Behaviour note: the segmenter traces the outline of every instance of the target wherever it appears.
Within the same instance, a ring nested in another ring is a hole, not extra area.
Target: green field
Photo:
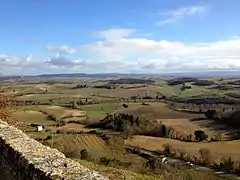
[[[107,113],[111,113],[115,111],[117,111],[125,108],[122,107],[122,104],[124,103],[102,103],[104,104],[87,105],[82,106],[81,109],[82,109],[86,111],[87,111],[88,116],[93,117],[102,117],[106,116]],[[127,103],[128,107],[131,108],[137,107],[141,105],[138,103]]]

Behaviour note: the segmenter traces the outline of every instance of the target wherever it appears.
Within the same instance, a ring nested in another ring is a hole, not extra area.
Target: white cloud
[[[135,38],[132,31],[132,35],[125,33],[115,32],[112,31],[103,31],[106,32],[110,32],[110,36],[105,33],[104,35],[104,39],[91,44],[83,45],[81,49],[89,56],[85,57],[75,58],[71,59],[60,56],[48,58],[42,58],[31,55],[24,57],[19,57],[4,55],[0,55],[0,73],[12,73],[16,74],[31,73],[51,73],[74,72],[83,72],[87,73],[96,72],[135,72],[156,73],[165,72],[188,71],[222,70],[240,70],[240,38],[237,37],[219,41],[211,42],[206,42],[186,43],[177,41],[157,40],[141,37]],[[119,38],[108,38],[110,37],[117,37]],[[117,36],[112,34],[118,34]]]
[[[190,44],[181,42],[173,41],[162,40],[158,41],[151,39],[143,38],[139,38],[123,37],[118,39],[112,40],[110,41],[107,39],[100,41],[84,46],[85,50],[91,53],[97,53],[96,55],[98,58],[113,62],[114,61],[121,62],[127,66],[127,62],[131,62],[130,66],[136,70],[135,66],[138,66],[139,71],[147,71],[151,72],[168,71],[203,70],[224,69],[240,69],[240,38],[236,38],[232,39],[213,42],[194,43]],[[197,10],[191,10],[194,12]]]
[[[58,46],[54,46],[50,45],[46,47],[47,50],[53,52],[55,52],[63,54],[73,54],[77,53],[77,49],[66,45]]]
[[[110,40],[114,40],[119,39],[124,37],[128,37],[137,31],[135,30],[137,29],[125,29],[113,28],[111,29],[102,31],[94,32],[93,35],[99,38]]]
[[[81,66],[83,65],[83,61],[81,60],[77,60],[73,61],[63,57],[53,57],[48,60],[44,62],[46,63],[54,66],[61,67],[68,67]]]
[[[83,61],[85,60],[73,60],[62,57],[61,56],[57,57],[52,57],[48,59],[37,57],[31,55],[24,57],[17,57],[4,55],[0,55],[0,74],[10,75],[14,74],[15,75],[19,75],[23,74],[25,75],[32,74],[53,73],[61,73],[66,71],[70,72],[74,70],[80,71],[77,69],[83,67],[85,62]]]
[[[189,6],[183,7],[176,9],[172,10],[162,13],[160,13],[160,15],[168,17],[166,19],[159,21],[155,24],[160,25],[174,23],[184,19],[185,18],[192,15],[201,13],[205,13],[207,11],[207,7],[203,5],[192,5],[194,6]]]

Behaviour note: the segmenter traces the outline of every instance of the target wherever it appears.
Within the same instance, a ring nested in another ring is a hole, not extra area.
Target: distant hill
[[[66,78],[71,77],[75,77],[104,78],[111,78],[116,77],[114,78],[133,77],[179,77],[183,77],[202,78],[210,78],[214,77],[221,78],[240,78],[240,70],[236,71],[232,71],[228,70],[230,71],[215,71],[195,72],[184,72],[172,73],[168,73],[162,72],[153,74],[151,73],[140,73],[142,74],[136,73],[99,73],[93,74],[95,73],[90,74],[82,73],[70,73],[50,74],[45,74],[29,76],[22,76],[22,77],[27,78],[45,78],[64,77]],[[15,79],[20,78],[21,76],[17,75],[19,76],[0,76],[0,80],[4,80]]]
[[[186,72],[172,73],[168,73],[162,74],[163,76],[168,77],[184,77],[201,78],[215,78],[213,77],[218,78],[240,78],[240,70],[235,71],[227,70],[229,71],[225,70],[227,71],[212,71],[196,72]]]

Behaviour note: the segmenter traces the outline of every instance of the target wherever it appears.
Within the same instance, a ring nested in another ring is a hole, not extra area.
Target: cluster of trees
[[[184,103],[170,103],[169,106],[173,109],[179,111],[193,112],[200,113],[205,113],[205,116],[209,119],[215,119],[215,120],[219,119],[219,120],[224,118],[226,117],[228,118],[230,114],[232,114],[235,109],[236,109],[234,105],[215,104],[202,104]]]
[[[230,93],[227,94],[227,95],[234,98],[240,99],[240,94]]]
[[[181,141],[188,142],[200,142],[206,140],[207,140],[208,136],[204,131],[200,130],[197,130],[193,133],[195,134],[188,134],[182,133],[177,130],[173,128],[170,128],[168,134],[168,138],[169,138]],[[219,139],[215,139],[216,141]]]
[[[185,83],[183,84],[182,85],[180,89],[182,91],[186,91],[184,90],[189,89],[193,88],[189,85],[186,85]]]
[[[36,84],[40,84],[41,83],[50,85],[59,84],[59,83],[64,84],[72,84],[72,82],[64,81],[52,80],[48,80],[46,81],[42,81],[36,82]]]
[[[135,116],[123,113],[119,113],[117,114],[110,114],[108,115],[102,120],[98,123],[88,125],[88,126],[93,127],[108,129],[110,129],[123,132],[124,134],[131,135],[135,134],[152,136],[161,137],[167,137],[170,131],[170,129],[164,125],[157,122],[153,120],[150,120],[142,119],[137,116]]]
[[[202,86],[208,86],[216,84],[213,82],[215,81],[205,80],[200,80],[196,78],[190,78],[187,77],[183,78],[179,78],[171,79],[167,81],[169,83],[167,84],[172,86],[174,85],[178,85],[188,83],[193,83],[193,85]]]
[[[78,89],[85,88],[89,87],[85,84],[80,84],[76,86],[71,89]]]
[[[93,104],[93,102],[87,98],[84,99],[76,100],[75,100],[71,102],[71,107],[73,108],[77,108],[77,106],[82,105]]]
[[[155,99],[155,97],[147,95],[145,96],[131,96],[130,99],[132,100],[136,100],[149,99]]]
[[[178,158],[184,161],[189,161],[195,164],[202,165],[216,169],[223,170],[229,172],[233,172],[239,175],[240,173],[240,162],[238,161],[234,161],[230,156],[228,157],[223,157],[220,162],[221,163],[216,163],[214,160],[214,158],[209,149],[204,148],[199,150],[199,156],[193,156],[185,152],[174,149],[173,147],[167,144],[165,146],[164,144],[163,154],[166,156],[171,157]]]
[[[174,85],[178,85],[186,83],[194,82],[198,80],[197,78],[174,78],[176,79],[171,79],[167,81],[168,85],[173,86]]]
[[[221,85],[218,85],[214,86],[210,89],[215,89],[224,91],[229,90],[231,90],[235,87],[229,86]]]
[[[155,95],[157,96],[152,96],[145,94],[147,95],[142,96],[138,95],[132,96],[130,98],[131,100],[135,100],[150,99],[156,99],[154,100],[166,99],[166,96],[159,94]]]
[[[106,83],[108,84],[98,85],[94,86],[94,88],[98,88],[109,89],[116,89],[118,86],[116,84],[112,83]]]
[[[133,89],[146,87],[148,86],[144,84],[142,85],[136,85],[130,86],[124,87],[126,86],[122,86],[119,88],[128,89]]]
[[[240,120],[239,122],[240,116],[240,111],[232,109],[234,110],[230,111],[223,111],[209,110],[205,113],[206,118],[220,122],[221,122],[228,125],[236,126],[240,126]]]
[[[235,80],[237,81],[231,81],[227,82],[227,84],[232,85],[240,85],[240,80]]]
[[[123,113],[118,113],[120,114],[116,114],[112,115],[110,114],[105,117],[101,122],[105,129],[106,128],[113,129],[117,131],[124,131],[129,127],[127,126],[138,127],[140,126],[140,119],[137,117],[132,116],[134,115],[130,115]]]
[[[154,81],[150,79],[145,79],[129,78],[122,78],[115,80],[111,80],[110,83],[117,84],[152,84],[156,81]]]
[[[42,104],[38,101],[33,101],[30,100],[26,101],[13,101],[13,103],[15,106],[19,106],[32,105],[38,105]]]
[[[215,84],[214,81],[206,80],[200,80],[198,79],[194,81],[193,85],[202,86],[210,86]]]
[[[173,101],[176,103],[192,104],[197,105],[219,105],[217,104],[232,105],[238,103],[240,103],[240,101],[238,101],[232,98],[228,98],[225,96],[220,97],[220,96],[218,97],[210,97],[194,98],[182,98],[172,97],[168,98],[168,100]]]

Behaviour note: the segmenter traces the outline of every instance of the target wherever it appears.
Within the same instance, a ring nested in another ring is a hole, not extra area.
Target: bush
[[[52,136],[50,135],[46,137],[45,140],[51,140],[52,138]]]
[[[164,125],[162,125],[161,129],[163,137],[164,137],[168,136],[168,131],[167,133],[168,130],[166,126]]]
[[[201,160],[201,164],[207,165],[211,165],[212,161],[212,156],[210,151],[208,150],[210,149],[202,148],[204,149],[200,149],[199,152]]]
[[[147,165],[150,169],[152,172],[156,172],[156,170],[161,169],[162,165],[161,159],[159,157],[155,156],[152,157],[148,160]]]
[[[240,162],[236,162],[234,168],[234,172],[239,175],[240,173]]]
[[[100,159],[100,163],[104,164],[105,165],[109,165],[111,161],[111,160],[105,157],[101,157]]]
[[[208,137],[207,133],[206,135],[204,131],[200,130],[196,130],[194,133],[196,140],[200,141],[199,142],[207,139]]]
[[[185,91],[187,89],[191,89],[193,87],[183,84],[181,88],[180,89],[181,91]]]
[[[171,156],[172,152],[172,146],[171,146],[167,144],[163,145],[164,150],[163,148],[163,154],[166,156]]]
[[[88,160],[89,160],[90,156],[87,150],[86,149],[82,149],[80,152],[81,159]]]
[[[222,163],[224,167],[224,169],[227,169],[225,170],[230,171],[234,169],[234,162],[231,157],[227,157],[229,158],[224,158],[222,159]]]
[[[214,120],[216,118],[217,114],[216,110],[207,110],[207,112],[205,114],[206,118]]]

